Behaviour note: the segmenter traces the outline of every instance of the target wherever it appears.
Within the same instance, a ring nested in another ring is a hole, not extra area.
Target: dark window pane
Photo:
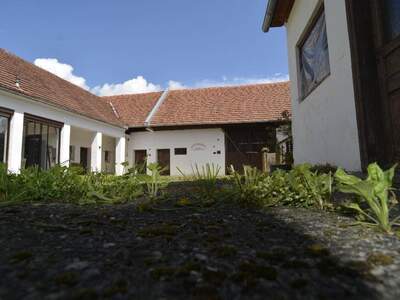
[[[8,132],[8,118],[1,116],[0,117],[0,162],[6,162],[7,140]]]
[[[22,167],[37,166],[41,168],[46,169],[53,167],[58,163],[59,151],[59,143],[60,129],[52,126],[52,125],[42,122],[30,121],[25,121],[24,139],[23,148],[23,158]]]
[[[389,41],[392,40],[397,37],[400,33],[400,1],[398,0],[384,0],[384,17],[383,15],[384,23],[384,27],[386,39]]]
[[[301,93],[303,97],[307,96],[313,89],[329,75],[330,71],[329,56],[328,43],[326,29],[325,15],[323,12],[318,18],[317,22],[314,25],[309,32],[299,50]]]
[[[41,128],[42,128],[41,132],[41,136],[40,163],[40,167],[43,169],[48,169],[48,168],[50,164],[48,154],[47,142],[48,136],[48,126],[46,125],[42,125]]]
[[[187,153],[187,148],[175,148],[174,151],[175,155],[186,155]]]

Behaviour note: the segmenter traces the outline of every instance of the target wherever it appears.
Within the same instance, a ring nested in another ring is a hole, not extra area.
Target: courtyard
[[[8,205],[0,207],[0,247],[2,251],[0,258],[0,299],[338,299],[398,299],[400,292],[400,262],[399,258],[400,242],[396,235],[386,235],[377,230],[362,226],[354,226],[354,219],[341,213],[323,211],[311,208],[295,208],[279,206],[262,209],[241,206],[227,199],[206,204],[189,200],[194,191],[190,183],[170,183],[167,195],[150,207],[140,207],[138,202],[116,205],[97,205],[81,206],[73,204],[47,203]]]

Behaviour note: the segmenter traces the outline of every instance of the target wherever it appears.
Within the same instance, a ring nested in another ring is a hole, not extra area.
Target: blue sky
[[[284,29],[274,29],[267,35],[260,30],[267,0],[205,0],[199,1],[177,0],[73,0],[64,1],[44,0],[3,0],[0,15],[0,46],[32,62],[39,58],[37,64],[77,84],[100,94],[109,94],[123,92],[135,92],[134,85],[141,87],[136,91],[149,91],[167,87],[170,80],[176,82],[172,85],[191,87],[284,79],[288,72],[287,67],[286,37]]]

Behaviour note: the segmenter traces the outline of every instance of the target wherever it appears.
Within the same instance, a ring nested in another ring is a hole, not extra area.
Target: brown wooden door
[[[400,0],[374,0],[372,6],[373,10],[372,12],[374,21],[375,39],[375,50],[378,67],[378,75],[380,84],[381,96],[384,117],[383,118],[383,124],[382,133],[385,137],[387,146],[387,156],[389,164],[400,162]]]
[[[147,151],[145,150],[135,150],[134,153],[134,157],[135,165],[138,169],[139,174],[145,174],[147,169],[146,160],[147,162]]]
[[[157,152],[157,160],[158,164],[165,170],[160,174],[163,175],[170,175],[170,149],[158,149]]]
[[[88,148],[82,147],[80,149],[80,164],[84,169],[87,173],[88,169]]]

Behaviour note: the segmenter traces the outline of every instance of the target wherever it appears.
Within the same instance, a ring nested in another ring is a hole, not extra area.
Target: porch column
[[[22,149],[23,141],[24,119],[24,113],[14,112],[14,113],[10,121],[9,137],[8,160],[8,170],[13,173],[19,173],[22,165]]]
[[[116,149],[115,154],[116,152],[115,161],[116,165],[115,169],[116,175],[123,175],[125,170],[124,171],[124,166],[121,164],[123,163],[127,160],[125,159],[126,153],[126,138],[124,137],[119,137],[121,138],[116,138]]]
[[[63,128],[61,129],[60,144],[60,165],[68,167],[70,166],[70,140],[71,126],[67,124],[64,124]]]
[[[102,133],[100,132],[96,132],[91,144],[91,171],[94,172],[101,172],[102,170]]]

